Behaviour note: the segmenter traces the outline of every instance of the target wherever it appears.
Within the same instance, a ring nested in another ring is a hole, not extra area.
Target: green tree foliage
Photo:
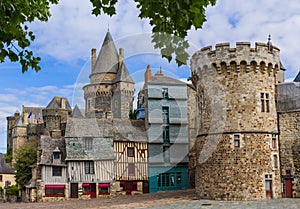
[[[210,5],[215,5],[216,0],[134,0],[140,12],[139,18],[148,18],[152,27],[152,38],[155,48],[159,48],[163,57],[167,58],[170,62],[174,56],[179,66],[186,63],[189,56],[186,50],[189,46],[186,38],[188,30],[193,26],[197,29],[201,28],[205,20],[205,9]],[[13,62],[20,62],[23,73],[27,71],[29,67],[36,71],[40,70],[39,62],[40,58],[34,56],[29,47],[31,43],[35,38],[33,32],[28,30],[28,24],[36,19],[40,21],[46,21],[50,18],[49,4],[57,4],[59,0],[16,0],[12,1],[4,0],[0,0],[0,62],[4,62],[8,58]],[[97,16],[102,14],[102,12],[111,16],[116,14],[116,4],[119,0],[90,0],[93,6],[92,14]]]
[[[6,193],[8,195],[18,196],[19,192],[19,187],[16,185],[12,185],[8,187]]]
[[[28,30],[28,23],[32,22],[36,19],[40,21],[47,21],[50,16],[50,4],[57,4],[59,0],[15,0],[11,1],[7,0],[0,0],[0,57],[0,62],[4,62],[7,57],[13,62],[20,62],[22,69],[23,74],[30,67],[36,71],[40,71],[39,61],[40,63],[40,58],[34,56],[32,51],[29,48],[30,44],[35,38],[33,32]]]
[[[188,41],[185,40],[188,31],[193,26],[197,29],[201,28],[203,24],[206,20],[205,15],[205,9],[210,5],[215,5],[216,0],[134,0],[137,4],[137,6],[140,10],[139,18],[148,18],[152,27],[152,38],[155,48],[159,48],[163,57],[167,58],[170,63],[174,55],[178,66],[185,64],[189,56],[186,50],[189,46]],[[102,12],[111,16],[117,13],[116,12],[115,6],[118,0],[90,0],[94,6],[92,13],[99,16]]]
[[[23,186],[27,184],[31,178],[31,169],[30,165],[36,163],[37,159],[37,146],[34,144],[27,143],[26,145],[21,147],[16,150],[15,164],[14,166],[16,170],[16,174],[15,176],[17,184],[22,188],[23,188]]]
[[[12,149],[10,149],[12,148],[8,149],[6,154],[4,156],[5,162],[9,164],[10,165],[11,165],[12,159]]]

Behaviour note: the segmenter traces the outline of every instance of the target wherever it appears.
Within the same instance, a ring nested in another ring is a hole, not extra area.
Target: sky
[[[125,54],[125,63],[135,82],[137,91],[142,87],[143,75],[147,65],[151,65],[152,72],[162,69],[164,73],[177,79],[186,80],[190,75],[189,65],[178,68],[175,62],[170,63],[161,57],[158,50],[154,50],[151,40],[151,27],[148,19],[141,20],[138,16],[139,12],[133,0],[119,0],[117,7],[117,15],[110,17],[104,15],[96,17],[91,14],[92,6],[88,0],[75,1],[71,0],[60,0],[60,4],[51,6],[52,15],[48,22],[34,22],[28,27],[35,33],[36,37],[30,48],[36,53],[34,54],[42,58],[41,65],[42,69],[37,73],[32,70],[22,74],[20,65],[16,63],[5,62],[0,64],[0,152],[6,153],[6,117],[14,114],[16,110],[21,112],[22,106],[46,106],[54,96],[66,97],[74,108],[75,104],[84,107],[82,87],[89,82],[91,48],[96,48],[98,53],[108,28],[117,48],[124,48]],[[233,0],[217,0],[217,4],[206,9],[206,21],[201,30],[190,29],[188,36],[190,47],[188,51],[191,55],[201,48],[219,43],[229,42],[234,49],[236,42],[243,41],[251,42],[252,47],[258,42],[267,43],[268,35],[271,34],[273,45],[280,48],[281,61],[286,69],[285,76],[286,82],[292,81],[299,71],[300,63],[300,1],[292,0],[288,1],[276,0],[253,0],[249,1]]]

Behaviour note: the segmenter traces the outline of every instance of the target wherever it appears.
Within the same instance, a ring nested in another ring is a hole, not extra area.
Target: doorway
[[[265,183],[266,197],[268,199],[272,199],[272,180],[266,180]]]
[[[69,197],[74,198],[78,198],[78,183],[71,183],[71,196]]]
[[[285,181],[285,197],[287,198],[291,198],[293,197],[292,192],[292,178],[286,178]]]

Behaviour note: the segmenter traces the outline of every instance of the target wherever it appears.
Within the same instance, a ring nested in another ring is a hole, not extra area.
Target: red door
[[[267,199],[271,199],[272,197],[272,180],[266,180],[265,183],[266,197]]]
[[[289,179],[285,179],[285,196],[286,198],[290,198],[294,197],[292,195],[292,179],[288,178]]]

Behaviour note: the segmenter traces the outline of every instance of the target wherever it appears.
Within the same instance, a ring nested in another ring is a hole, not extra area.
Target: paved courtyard
[[[122,196],[110,199],[103,199],[81,200],[74,199],[67,201],[44,203],[0,203],[0,208],[11,209],[34,209],[38,208],[61,209],[68,209],[79,208],[83,209],[88,208],[92,209],[101,208],[110,208],[117,209],[130,208],[167,209],[179,208],[182,209],[195,209],[199,208],[208,209],[232,209],[244,209],[242,208],[259,209],[271,208],[274,209],[296,209],[300,208],[300,199],[283,199],[264,201],[242,201],[244,202],[236,201],[237,202],[225,201],[197,200],[193,190],[187,190],[183,191],[160,192],[153,194],[148,194],[132,196]]]

